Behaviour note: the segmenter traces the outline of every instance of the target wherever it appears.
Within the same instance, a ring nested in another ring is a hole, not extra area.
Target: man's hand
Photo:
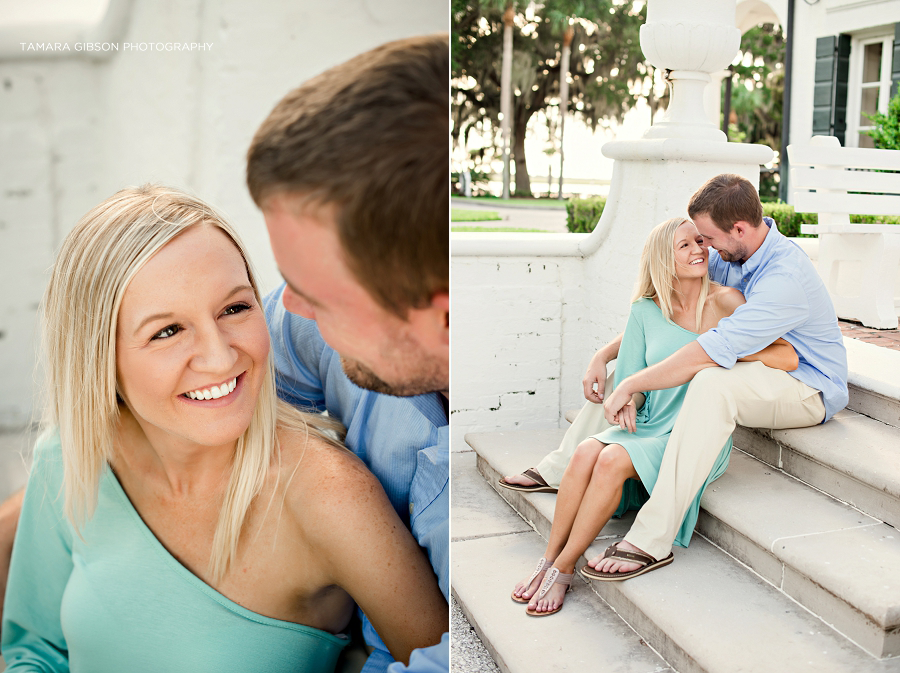
[[[618,419],[619,414],[623,411],[624,407],[630,403],[634,413],[634,407],[631,393],[626,391],[630,379],[625,379],[607,398],[604,404],[604,414],[607,421],[612,425],[619,425],[625,430],[624,422],[620,423]]]
[[[621,429],[633,434],[636,430],[636,405],[634,400],[634,396],[630,399],[615,416],[615,419]]]

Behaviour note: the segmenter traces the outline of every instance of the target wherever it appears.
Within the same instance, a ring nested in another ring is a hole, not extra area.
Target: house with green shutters
[[[897,93],[900,76],[900,0],[787,0],[794,3],[793,27],[790,143],[798,143],[814,135],[834,135],[846,147],[873,147],[872,140],[865,132],[873,126],[866,115],[886,111],[891,97]],[[785,13],[788,3],[784,2],[776,9]]]

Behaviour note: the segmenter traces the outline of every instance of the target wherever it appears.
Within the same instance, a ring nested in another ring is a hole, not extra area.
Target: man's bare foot
[[[568,586],[559,582],[555,582],[544,596],[538,601],[536,595],[529,603],[528,610],[539,613],[552,612],[556,611],[562,606]],[[568,570],[574,573],[574,567]]]
[[[611,558],[604,558],[601,554],[588,562],[589,566],[601,572],[614,573],[621,573],[628,572],[642,568],[641,564],[629,562]],[[645,552],[624,540],[617,543],[617,547],[625,551],[645,553]]]
[[[532,486],[537,485],[536,481],[520,473],[515,475],[505,476],[504,479],[507,483],[523,486]]]

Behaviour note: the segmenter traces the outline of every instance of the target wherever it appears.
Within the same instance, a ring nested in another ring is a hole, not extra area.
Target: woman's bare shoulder
[[[371,474],[361,460],[347,448],[339,446],[316,435],[293,431],[280,430],[278,434],[280,451],[280,471],[295,472],[295,480],[299,474],[301,483],[309,485],[322,480],[327,480],[336,475],[358,477],[364,477]]]
[[[739,306],[745,303],[746,301],[743,295],[738,289],[711,283],[710,288],[709,296],[720,310],[719,312],[729,316]]]
[[[346,448],[340,447],[314,435],[286,431],[279,433],[280,457],[278,472],[283,485],[286,505],[300,518],[307,521],[320,516],[328,520],[338,511],[350,510],[360,505],[360,500],[366,500],[376,489],[381,490],[380,483],[359,458]]]

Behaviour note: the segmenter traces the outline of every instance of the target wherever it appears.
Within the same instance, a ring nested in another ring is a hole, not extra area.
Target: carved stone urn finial
[[[691,138],[726,142],[727,138],[707,117],[704,111],[704,90],[711,80],[710,74],[726,68],[732,61],[740,46],[741,32],[735,25],[736,0],[693,0],[689,3],[679,0],[647,0],[647,21],[640,29],[641,48],[648,61],[657,68],[666,71],[670,100],[664,118],[655,124],[644,134],[644,138]]]

